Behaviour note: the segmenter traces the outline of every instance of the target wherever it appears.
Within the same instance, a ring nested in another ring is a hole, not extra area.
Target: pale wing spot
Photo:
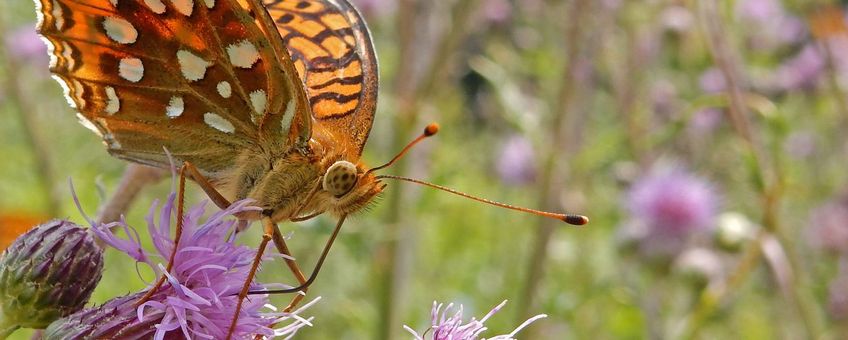
[[[110,133],[108,133],[102,136],[102,137],[104,141],[108,146],[109,148],[114,149],[119,149],[123,146],[113,137],[115,136]]]
[[[173,96],[170,100],[168,105],[166,108],[166,115],[170,118],[176,118],[182,115],[184,111],[184,101],[182,97],[177,96]]]
[[[114,88],[110,86],[105,87],[105,91],[107,98],[107,103],[105,108],[105,112],[110,115],[117,113],[120,109],[120,101]]]
[[[193,0],[171,0],[172,3],[177,10],[179,12],[186,16],[191,16],[193,9],[194,5]]]
[[[161,14],[165,13],[166,9],[166,7],[164,3],[160,0],[144,0],[144,2],[147,6],[152,11],[157,14]]]
[[[61,31],[64,26],[64,16],[63,18],[64,13],[62,8],[57,0],[53,0],[53,8],[51,14],[54,20],[55,27],[57,31]]]
[[[131,44],[137,41],[138,36],[138,32],[131,23],[124,19],[116,17],[106,17],[103,22],[103,26],[108,36],[114,41],[121,44]]]
[[[249,93],[250,100],[253,108],[257,114],[264,114],[266,108],[267,102],[267,98],[266,94],[264,90],[257,90]]]
[[[109,0],[109,2],[114,6],[112,7],[117,7],[118,3],[118,0]]]
[[[211,127],[225,133],[231,133],[235,132],[235,128],[232,123],[228,121],[222,117],[214,113],[208,112],[204,114],[204,122]]]
[[[71,79],[71,82],[73,86],[73,89],[72,96],[76,98],[77,102],[79,102],[80,109],[85,109],[86,105],[86,103],[83,97],[84,88],[82,83],[79,80],[75,79]]]
[[[119,63],[119,75],[123,78],[129,81],[133,82],[137,82],[141,80],[144,74],[144,67],[142,61],[139,59],[130,57],[121,59]]]
[[[227,51],[230,61],[234,66],[244,68],[249,68],[253,66],[259,58],[259,53],[256,47],[249,41],[244,40],[236,44],[232,44],[227,47]]]
[[[62,56],[65,61],[68,70],[74,70],[76,60],[73,57],[73,51],[72,46],[65,41],[62,41]],[[51,60],[52,58],[52,52],[51,50]]]
[[[293,100],[289,100],[289,101],[286,105],[286,109],[283,116],[281,120],[281,124],[283,133],[287,133],[290,129],[294,117],[295,107],[296,106]]]
[[[177,52],[177,57],[180,67],[182,73],[185,78],[190,81],[196,81],[205,78],[206,69],[212,64],[205,60],[198,56],[197,56],[190,52],[185,50],[181,50]]]
[[[78,112],[76,115],[81,125],[86,128],[92,131],[96,134],[101,137],[103,136],[101,132],[93,122]]]
[[[215,5],[215,0],[204,0],[204,2],[207,8],[212,9]]]
[[[217,84],[217,90],[220,95],[224,98],[228,98],[230,97],[232,93],[232,89],[230,83],[226,81],[222,81]]]

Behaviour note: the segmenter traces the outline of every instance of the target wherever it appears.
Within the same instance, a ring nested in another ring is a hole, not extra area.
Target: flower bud
[[[54,220],[38,226],[16,239],[4,252],[0,258],[0,324],[9,332],[20,327],[35,328],[44,328],[55,320],[80,310],[88,300],[101,277],[103,269],[103,250],[96,244],[93,236],[87,230],[67,221]]]

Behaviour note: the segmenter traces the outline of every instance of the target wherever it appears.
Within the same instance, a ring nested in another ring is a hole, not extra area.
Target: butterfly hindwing
[[[265,6],[272,16],[305,85],[312,112],[318,126],[325,129],[342,143],[351,159],[358,159],[370,131],[375,112],[378,81],[377,61],[368,29],[360,14],[345,0],[264,0]]]
[[[240,151],[246,148],[284,147],[299,127],[284,126],[285,115],[307,109],[305,93],[294,76],[287,75],[269,41],[248,8],[234,0],[35,0],[40,9],[38,29],[50,48],[51,70],[64,88],[69,101],[79,112],[81,121],[102,136],[112,155],[157,167],[169,165],[162,148],[168,149],[179,161],[190,161],[208,175],[214,177],[232,167]]]

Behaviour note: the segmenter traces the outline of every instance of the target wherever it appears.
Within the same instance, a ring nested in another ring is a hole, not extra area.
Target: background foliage
[[[580,212],[593,219],[588,227],[575,228],[396,182],[375,208],[349,220],[311,294],[324,299],[308,313],[317,316],[316,326],[301,332],[300,338],[398,338],[404,324],[425,330],[432,300],[459,302],[478,317],[505,298],[511,303],[487,324],[496,333],[508,332],[527,317],[542,313],[550,315],[522,333],[523,338],[848,338],[848,205],[845,200],[848,112],[848,33],[840,4],[824,0],[649,1],[593,0],[357,0],[370,25],[380,58],[381,93],[376,122],[364,158],[369,165],[384,162],[429,121],[438,121],[444,130],[392,170],[497,200],[556,211]],[[34,9],[29,1],[2,1],[0,7],[3,50],[0,64],[0,211],[3,242],[16,233],[14,221],[64,217],[82,223],[65,180],[73,178],[84,209],[92,215],[118,181],[126,164],[108,156],[97,137],[80,126],[48,72],[43,47],[34,35]],[[145,287],[132,261],[109,251],[105,277],[93,296],[95,304]],[[325,218],[282,228],[293,233],[292,250],[310,268],[335,221]],[[165,197],[171,185],[166,180],[143,191],[127,219],[141,227],[150,200]],[[260,276],[266,281],[293,281],[279,263],[269,263]],[[684,173],[683,182],[662,182],[668,168]],[[253,228],[244,242],[259,242],[259,228]],[[192,186],[189,202],[201,201],[204,195]],[[650,194],[639,194],[634,187],[654,183]],[[655,221],[670,216],[674,223],[661,229]],[[707,193],[687,191],[705,185]],[[283,305],[288,296],[275,297]]]

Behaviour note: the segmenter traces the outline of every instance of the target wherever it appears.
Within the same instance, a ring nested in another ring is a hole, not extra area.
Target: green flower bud
[[[0,339],[21,327],[32,328],[44,328],[55,320],[80,310],[86,304],[102,275],[103,267],[103,251],[95,242],[93,235],[86,230],[68,221],[54,220],[38,226],[18,238],[0,256]]]

